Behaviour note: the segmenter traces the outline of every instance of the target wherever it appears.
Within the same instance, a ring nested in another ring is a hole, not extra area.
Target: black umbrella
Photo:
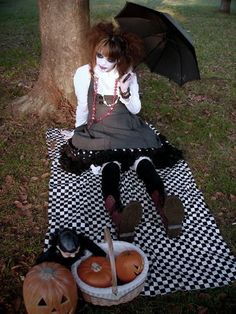
[[[146,55],[144,61],[151,71],[167,77],[180,85],[182,85],[188,81],[200,79],[200,77],[197,60],[194,47],[190,36],[169,14],[161,12],[136,4],[127,1],[125,6],[119,14],[115,18],[123,31],[132,32],[140,36],[144,41]]]

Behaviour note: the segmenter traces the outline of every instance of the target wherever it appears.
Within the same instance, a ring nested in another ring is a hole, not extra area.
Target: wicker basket
[[[138,248],[132,244],[127,242],[121,241],[112,241],[111,239],[109,230],[105,227],[105,243],[99,244],[102,249],[108,253],[110,259],[112,272],[112,287],[106,288],[96,288],[89,285],[82,281],[79,277],[77,273],[77,269],[79,265],[83,260],[88,258],[91,254],[88,253],[79,260],[72,265],[72,273],[80,289],[85,300],[95,305],[106,306],[110,306],[128,302],[132,300],[139,295],[143,288],[147,275],[149,266],[147,258],[143,251]],[[132,281],[126,284],[121,285],[117,285],[117,280],[115,266],[115,256],[126,250],[135,250],[140,253],[143,258],[144,262],[144,268],[142,272]]]

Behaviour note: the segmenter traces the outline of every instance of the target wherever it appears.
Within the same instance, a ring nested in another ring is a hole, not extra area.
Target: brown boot
[[[109,195],[106,199],[105,202],[105,206],[111,216],[113,222],[116,224],[118,233],[118,238],[122,241],[133,242],[134,237],[135,233],[135,228],[139,223],[142,217],[142,207],[140,203],[136,201],[133,201],[124,207],[118,206],[113,196]]]
[[[175,238],[180,236],[182,232],[182,225],[184,217],[184,209],[183,205],[181,201],[178,197],[173,195],[169,196],[166,197],[164,202],[160,199],[158,191],[154,191],[151,196],[160,215],[168,237],[171,238]]]
[[[136,201],[132,201],[124,207],[121,212],[121,218],[118,227],[119,240],[124,241],[126,241],[132,243],[134,239],[135,233],[135,228],[139,223],[142,217],[142,207],[140,203]]]

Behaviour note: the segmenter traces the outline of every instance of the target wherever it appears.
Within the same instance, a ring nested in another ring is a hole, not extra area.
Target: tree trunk
[[[231,0],[221,0],[220,8],[219,11],[223,13],[230,13]]]
[[[89,27],[89,0],[53,0],[38,0],[40,23],[40,31],[42,47],[40,70],[38,80],[29,95],[22,97],[14,106],[17,111],[27,113],[33,112],[43,116],[51,114],[58,119],[59,116],[66,118],[73,115],[76,104],[73,86],[73,76],[77,67],[84,64],[88,61],[86,57],[86,33]]]

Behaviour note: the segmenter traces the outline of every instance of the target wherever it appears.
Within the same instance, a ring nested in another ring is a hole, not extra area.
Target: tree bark
[[[220,8],[219,11],[223,13],[230,13],[231,0],[221,0]]]
[[[77,67],[87,63],[86,48],[86,33],[89,27],[89,0],[38,0],[40,23],[40,31],[42,47],[40,69],[38,80],[32,90],[28,95],[21,98],[15,105],[18,112],[30,113],[33,112],[43,116],[47,115],[51,113],[58,118],[60,116],[66,118],[73,116],[76,104],[73,86],[73,76]]]

